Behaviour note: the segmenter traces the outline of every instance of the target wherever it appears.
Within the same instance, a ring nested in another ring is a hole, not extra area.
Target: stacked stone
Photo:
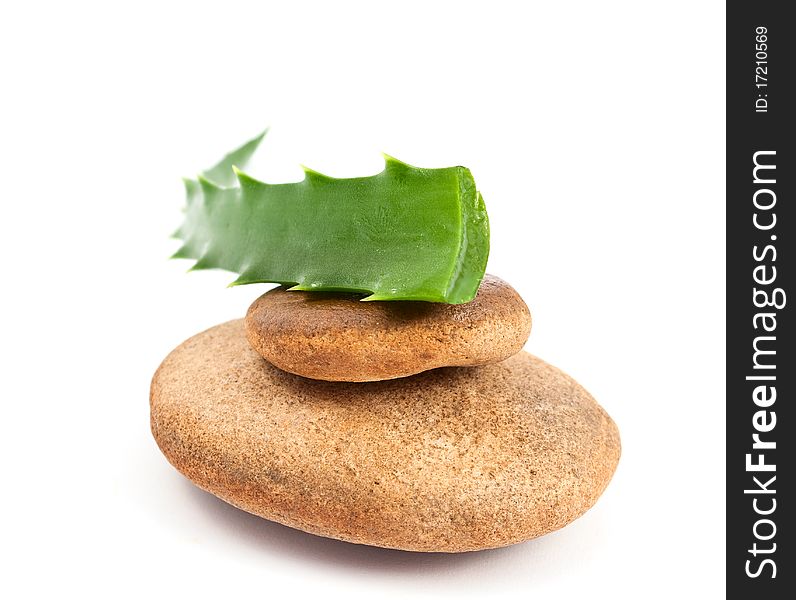
[[[150,400],[152,431],[163,453],[176,468],[203,489],[248,512],[315,534],[357,543],[415,551],[460,552],[503,546],[534,538],[562,527],[589,510],[608,484],[620,455],[619,433],[613,421],[584,389],[560,370],[521,350],[531,331],[531,315],[518,293],[505,282],[487,274],[474,301],[461,305],[414,302],[363,302],[353,294],[288,291],[281,287],[266,293],[252,304],[245,319],[220,325],[189,339],[167,357],[153,378]]]

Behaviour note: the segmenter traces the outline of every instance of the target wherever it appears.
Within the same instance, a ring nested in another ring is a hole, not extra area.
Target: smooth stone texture
[[[592,506],[609,482],[620,455],[620,439],[614,422],[584,389],[561,371],[524,352],[500,363],[482,367],[440,369],[397,380],[357,384],[308,380],[279,370],[260,357],[247,343],[242,319],[215,327],[186,341],[166,358],[153,378],[151,390],[151,425],[154,438],[170,462],[195,484],[243,510],[314,534],[364,544],[415,551],[459,552],[502,546],[533,538],[565,526]]]
[[[284,288],[277,288],[266,293],[252,304],[246,317],[247,334],[252,347],[271,363],[283,370],[309,378],[331,381],[377,381],[407,376],[443,366],[469,366],[491,364],[505,359],[521,350],[531,331],[531,316],[526,304],[513,288],[499,278],[486,275],[474,300],[466,304],[456,305],[437,303],[396,301],[360,302],[361,296],[343,293],[288,291]]]

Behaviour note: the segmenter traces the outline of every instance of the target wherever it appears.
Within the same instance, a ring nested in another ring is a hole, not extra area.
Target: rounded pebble
[[[261,358],[248,344],[242,319],[215,327],[184,342],[163,361],[151,385],[151,426],[156,442],[170,462],[195,484],[243,510],[310,533],[357,543],[414,551],[459,552],[503,546],[543,535],[566,525],[592,506],[610,481],[621,452],[616,424],[583,388],[560,370],[524,352],[496,364],[480,367],[439,369],[403,379],[359,384],[310,380],[286,373]]]
[[[531,316],[526,304],[515,290],[500,278],[486,275],[475,298],[471,303],[456,305],[438,303],[399,301],[360,301],[361,296],[343,293],[288,291],[282,287],[267,292],[252,304],[246,317],[246,330],[251,345],[262,357],[283,370],[309,378],[332,381],[374,381],[404,377],[442,366],[475,366],[498,362],[520,351],[527,340],[531,330]]]

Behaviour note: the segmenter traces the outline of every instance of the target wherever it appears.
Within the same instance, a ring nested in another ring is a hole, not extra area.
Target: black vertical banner
[[[727,474],[727,574],[728,596],[772,599],[796,597],[796,537],[793,530],[796,429],[795,391],[796,365],[792,350],[796,340],[792,304],[796,303],[794,247],[796,220],[792,207],[796,200],[796,133],[792,114],[796,107],[796,52],[796,23],[788,17],[790,2],[732,1],[727,6]]]

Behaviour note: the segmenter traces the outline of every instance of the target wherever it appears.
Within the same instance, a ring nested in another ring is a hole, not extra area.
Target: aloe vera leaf
[[[241,171],[262,140],[264,133],[224,157],[218,164],[199,175],[197,179],[186,179],[187,204],[185,219],[175,236],[184,242],[173,257],[196,259],[192,270],[220,268],[240,274],[231,285],[258,283],[280,283],[295,290],[356,292],[365,295],[364,300],[417,300],[458,304],[473,300],[484,274],[489,250],[489,224],[483,200],[468,169],[461,167],[430,169],[415,168],[385,154],[385,169],[374,176],[342,179],[332,178],[305,167],[305,178],[298,183],[270,184],[259,181]]]

